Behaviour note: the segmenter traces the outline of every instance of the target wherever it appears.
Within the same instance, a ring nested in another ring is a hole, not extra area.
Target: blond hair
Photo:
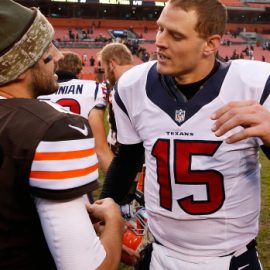
[[[103,63],[107,63],[111,60],[113,60],[119,65],[130,65],[133,63],[133,59],[132,55],[130,51],[124,44],[120,43],[110,43],[103,47],[103,48],[99,53],[98,55],[101,61],[105,62]]]
[[[70,51],[62,51],[62,53],[64,56],[64,58],[58,61],[58,70],[63,70],[71,72],[77,75],[81,72],[83,66],[82,65],[82,60],[80,55],[74,52]]]

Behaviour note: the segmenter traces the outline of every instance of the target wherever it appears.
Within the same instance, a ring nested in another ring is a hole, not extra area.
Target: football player
[[[29,9],[13,1],[0,1],[0,19],[1,23],[0,44],[0,179],[0,269],[43,270],[63,269],[68,270],[81,269],[117,269],[120,259],[124,223],[118,206],[111,200],[100,200],[91,205],[86,205],[84,195],[97,188],[98,166],[92,133],[87,120],[79,115],[67,112],[60,105],[36,100],[37,96],[50,94],[58,90],[57,76],[55,72],[57,62],[63,57],[61,53],[52,43],[54,31],[51,25],[37,8]],[[95,221],[99,236],[95,232],[94,227],[88,215]]]
[[[157,22],[158,28],[156,42],[158,59],[135,67],[126,72],[119,80],[113,102],[118,132],[117,137],[120,144],[118,152],[112,162],[105,180],[101,197],[112,197],[120,204],[128,191],[145,152],[146,174],[144,192],[149,228],[155,239],[149,268],[155,270],[163,269],[214,270],[262,269],[256,251],[256,240],[260,207],[260,177],[259,150],[261,146],[270,158],[270,64],[261,62],[245,60],[236,60],[225,63],[219,61],[215,58],[226,24],[226,9],[219,0],[168,0]]]
[[[90,111],[95,105],[96,100],[100,100],[103,96],[100,84],[93,80],[84,80],[80,79],[82,67],[83,67],[81,57],[77,53],[70,51],[62,51],[64,58],[59,61],[56,73],[58,76],[59,87],[57,91],[50,95],[45,96],[43,95],[37,98],[44,100],[49,100],[58,104],[66,108],[71,112],[79,114],[88,119]]]
[[[38,97],[38,99],[45,100],[49,100],[60,105],[70,111],[79,114],[85,118],[89,120],[89,116],[90,112],[99,100],[103,99],[103,95],[101,85],[97,82],[93,80],[84,80],[80,79],[83,65],[82,62],[82,57],[78,54],[74,52],[70,51],[62,51],[64,58],[59,60],[57,67],[56,73],[58,77],[59,86],[58,90],[54,93],[50,95],[43,95]],[[93,202],[93,198],[92,193],[88,193],[89,202]]]
[[[90,114],[90,124],[95,138],[96,150],[102,169],[106,172],[113,158],[114,153],[117,151],[118,144],[116,138],[117,133],[112,103],[114,92],[113,87],[122,75],[133,66],[133,58],[129,49],[124,45],[120,43],[111,43],[113,44],[108,44],[100,51],[99,55],[101,66],[104,70],[105,79],[107,83],[102,83],[102,88],[104,95],[103,101],[97,102]],[[132,237],[137,238],[136,234],[128,228],[124,236],[122,261],[128,264],[135,265],[138,261],[139,257],[139,253],[142,248],[138,249],[138,245],[130,245]],[[141,203],[143,197],[141,192],[135,192],[136,188],[136,181],[133,182],[133,187],[130,191],[126,202],[132,201],[135,197],[135,195],[139,195]],[[106,133],[104,125],[104,113],[106,108],[108,106],[110,130],[108,135],[106,138]],[[124,209],[128,209],[126,214],[128,225],[130,222],[130,211],[134,211],[133,205],[125,205],[121,208],[125,211]],[[138,238],[142,239],[145,237],[142,236]]]
[[[101,66],[104,71],[105,81],[101,85],[102,90],[103,94],[103,99],[99,98],[96,102],[94,107],[89,116],[90,125],[91,125],[95,139],[96,145],[96,151],[102,168],[104,172],[106,172],[112,160],[114,152],[115,152],[117,143],[116,140],[116,131],[115,124],[114,115],[112,107],[112,100],[114,91],[113,88],[116,82],[121,76],[122,74],[133,66],[133,59],[132,55],[130,51],[124,44],[118,43],[112,43],[106,45],[99,53],[99,55]],[[104,125],[104,120],[105,110],[108,106],[110,127],[108,136],[107,137]]]

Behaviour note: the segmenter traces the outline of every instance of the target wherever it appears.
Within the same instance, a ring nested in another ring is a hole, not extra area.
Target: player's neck
[[[192,84],[200,81],[204,80],[204,78],[208,77],[210,73],[211,73],[215,66],[216,60],[214,57],[212,61],[210,61],[204,62],[191,72],[187,74],[182,74],[178,76],[175,77],[176,82],[180,85]]]
[[[119,65],[117,68],[116,72],[115,70],[115,75],[117,82],[119,79],[123,74],[124,73],[128,70],[134,66],[132,65],[122,65],[124,66]]]
[[[19,87],[19,86],[13,83],[11,83],[0,87],[0,96],[1,96],[8,99],[13,98],[33,98],[33,97],[29,95],[28,91],[24,91],[26,90],[22,87]]]

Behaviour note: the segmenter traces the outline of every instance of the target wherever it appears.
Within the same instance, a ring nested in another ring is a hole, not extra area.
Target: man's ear
[[[26,77],[26,72],[28,71],[26,71],[24,72],[17,77],[16,80],[19,81],[24,80]]]
[[[110,66],[111,70],[114,70],[116,66],[116,63],[114,59],[111,59],[110,62]]]
[[[212,54],[216,54],[217,51],[220,45],[221,41],[221,36],[216,34],[211,36],[206,39],[206,47],[204,49],[204,55],[207,56],[211,55]]]
[[[31,70],[33,69],[30,69],[32,68],[28,69],[18,76],[14,81],[16,83],[24,83],[28,81],[28,79],[31,75]]]

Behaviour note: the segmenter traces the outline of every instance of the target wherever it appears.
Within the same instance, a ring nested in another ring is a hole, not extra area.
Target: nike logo
[[[89,135],[88,134],[88,130],[85,124],[84,123],[84,128],[83,129],[76,126],[74,126],[70,124],[68,126],[71,128],[76,130],[83,134],[85,136]]]
[[[238,266],[238,270],[246,269],[250,264],[246,264],[246,265],[239,267]]]

